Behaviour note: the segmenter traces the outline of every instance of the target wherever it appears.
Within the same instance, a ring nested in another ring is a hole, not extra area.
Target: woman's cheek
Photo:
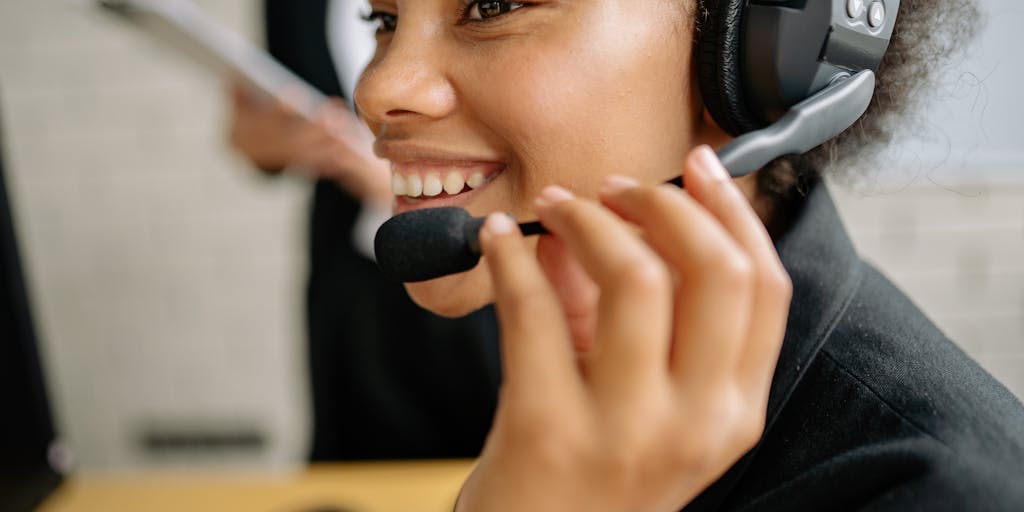
[[[406,290],[412,300],[419,306],[443,317],[454,318],[464,316],[493,302],[493,290],[485,261],[481,261],[475,268],[463,273],[444,277],[424,282],[405,284]]]
[[[592,87],[593,81],[580,80],[580,75],[587,72],[582,62],[548,51],[541,57],[518,59],[501,69],[516,69],[516,73],[494,74],[490,90],[496,93],[491,98],[503,98],[503,101],[492,101],[480,109],[481,115],[508,147],[514,158],[514,173],[511,192],[515,203],[530,212],[533,199],[546,185],[558,184],[572,188],[577,194],[592,196],[597,186],[592,177],[601,174],[599,166],[609,156],[608,134],[614,130],[615,119],[601,118],[608,92],[601,87]],[[581,87],[579,82],[588,83],[587,87]]]

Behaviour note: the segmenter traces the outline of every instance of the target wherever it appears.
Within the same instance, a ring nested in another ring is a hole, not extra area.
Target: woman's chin
[[[423,282],[404,284],[410,297],[417,305],[438,315],[450,318],[462,317],[479,309],[493,302],[493,293],[491,279],[484,260],[475,268],[465,272]]]

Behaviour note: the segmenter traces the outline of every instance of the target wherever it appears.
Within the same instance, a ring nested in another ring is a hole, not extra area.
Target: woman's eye
[[[378,33],[395,31],[398,21],[398,17],[397,15],[381,11],[374,11],[362,17],[367,22],[376,25]]]
[[[484,20],[494,18],[524,6],[524,2],[514,2],[506,0],[479,0],[472,3],[467,10],[466,18],[469,20]]]

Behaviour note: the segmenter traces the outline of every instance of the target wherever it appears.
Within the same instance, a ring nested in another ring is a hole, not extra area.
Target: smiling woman
[[[1024,499],[1011,476],[1024,469],[1024,408],[935,329],[905,297],[855,255],[818,173],[824,155],[882,140],[909,93],[898,81],[920,78],[937,42],[969,33],[969,23],[934,26],[941,12],[973,13],[971,2],[897,0],[784,2],[632,0],[531,1],[373,0],[369,19],[378,23],[377,50],[356,91],[356,101],[376,138],[376,153],[391,161],[396,211],[457,205],[477,216],[491,214],[481,233],[482,265],[463,273],[406,286],[416,303],[443,315],[460,316],[495,302],[500,320],[504,377],[500,403],[480,463],[464,487],[459,507],[466,510],[672,510],[688,505],[694,509],[974,508],[1011,509]],[[808,156],[780,160],[745,178],[731,179],[710,148],[778,118],[752,105],[767,95],[790,96],[795,83],[818,84],[785,106],[863,69],[877,69],[879,96],[854,130]],[[780,93],[764,82],[744,81],[765,63],[748,61],[763,48],[779,49],[766,60],[780,69]],[[538,218],[552,235],[528,242],[506,215],[525,219]],[[682,173],[686,192],[659,184]],[[795,53],[809,53],[812,65],[791,67]],[[891,30],[892,51],[881,59]]]
[[[655,10],[638,8],[634,2],[474,2],[464,5],[454,2],[424,3],[374,4],[374,18],[381,20],[377,55],[365,72],[356,99],[376,135],[378,153],[393,162],[393,173],[407,183],[406,194],[398,196],[399,210],[456,204],[479,216],[494,211],[510,212],[521,218],[533,218],[532,201],[547,184],[571,184],[577,193],[593,198],[605,175],[628,170],[649,183],[660,182],[679,174],[684,153],[701,142],[714,142],[717,129],[700,121],[699,96],[680,64],[691,61],[692,40],[679,30],[694,24],[688,11],[670,2]],[[408,287],[413,298],[424,307],[449,316],[460,316],[492,300],[486,266],[472,272]],[[485,176],[484,185],[452,197],[429,198],[428,183],[437,181],[452,171]],[[423,197],[415,197],[421,182]]]

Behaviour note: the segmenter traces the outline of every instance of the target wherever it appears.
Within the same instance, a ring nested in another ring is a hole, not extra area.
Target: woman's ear
[[[705,144],[717,150],[735,138],[719,127],[708,110],[704,106],[699,94],[694,94],[694,100],[693,107],[695,112],[700,111],[700,116],[694,116],[695,126],[693,132],[693,140],[694,146]],[[763,201],[758,201],[757,171],[736,180],[737,184],[751,202],[757,212],[762,219],[768,219],[769,211]]]
[[[705,105],[702,95],[702,90],[699,78],[699,70],[695,53],[691,58],[689,78],[689,94],[690,113],[693,124],[692,137],[692,148],[703,144],[717,150],[735,138],[722,129],[721,129]]]
[[[701,104],[700,106],[701,114],[694,132],[694,139],[695,145],[705,144],[715,149],[720,148],[733,139],[734,137],[722,130],[714,120],[709,111]]]

